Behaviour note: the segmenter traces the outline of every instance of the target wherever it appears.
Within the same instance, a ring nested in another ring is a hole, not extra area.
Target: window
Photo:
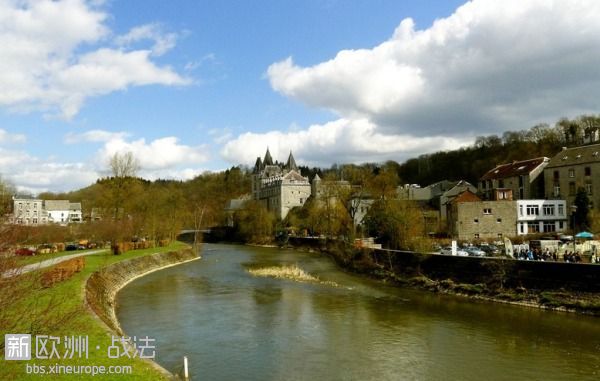
[[[492,209],[490,208],[484,208],[483,210],[483,214],[488,215],[492,214]]]
[[[502,221],[501,217],[500,219],[499,217],[497,220],[497,223],[501,223]]]
[[[505,180],[502,179],[498,180],[498,186],[499,188],[503,188],[504,186],[504,181]]]
[[[522,216],[523,216],[523,205],[519,205],[519,215]]]
[[[556,197],[560,196],[560,185],[556,184],[555,186],[554,184],[554,196]]]
[[[559,204],[558,207],[558,215],[564,215],[564,206],[563,204]]]
[[[473,222],[477,224],[478,222],[479,224],[479,219],[477,218],[475,218]]]
[[[543,225],[543,232],[547,233],[548,232],[555,232],[556,230],[556,226],[554,221],[549,221],[551,222],[544,222]]]
[[[564,223],[563,221],[559,221],[559,228],[560,230],[564,229]]]
[[[474,236],[475,239],[479,239],[480,237],[479,233],[475,233]]]
[[[498,233],[497,238],[502,239],[503,238],[503,234],[502,233]]]
[[[553,178],[556,180],[560,179],[559,178],[559,171],[557,170],[556,169],[553,173]]]
[[[528,233],[537,233],[540,231],[539,228],[539,223],[537,222],[528,222]]]
[[[569,195],[571,196],[575,196],[576,192],[576,189],[575,182],[569,182]]]
[[[574,178],[575,176],[575,170],[572,168],[568,170],[568,174],[569,178]]]
[[[525,224],[521,223],[519,225],[519,230],[522,235],[524,232],[524,225]]]
[[[544,216],[551,216],[555,214],[555,206],[553,205],[544,205],[543,208],[543,212]]]
[[[591,176],[591,167],[586,167],[585,166],[584,171],[585,176]]]
[[[527,215],[530,216],[535,215],[535,216],[539,215],[539,206],[537,205],[527,205]]]
[[[590,183],[586,183],[585,185],[585,189],[588,195],[592,195],[592,184]]]

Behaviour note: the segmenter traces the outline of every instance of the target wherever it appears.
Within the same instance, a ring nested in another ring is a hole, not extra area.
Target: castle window
[[[575,170],[572,168],[568,170],[568,175],[570,178],[574,178],[575,176]]]
[[[591,167],[586,167],[584,168],[585,176],[591,176]]]

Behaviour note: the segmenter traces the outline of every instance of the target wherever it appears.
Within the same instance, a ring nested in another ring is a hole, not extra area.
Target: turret
[[[299,171],[298,170],[298,168],[292,153],[290,149],[290,153],[286,164],[286,168],[289,170]]]
[[[263,163],[265,166],[269,165],[273,165],[273,161],[268,147],[263,162]]]

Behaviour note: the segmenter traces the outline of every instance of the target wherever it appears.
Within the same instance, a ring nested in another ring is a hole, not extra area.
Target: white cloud
[[[99,163],[106,166],[110,158],[116,153],[121,153],[132,152],[135,157],[139,160],[143,172],[147,174],[157,171],[176,170],[185,165],[198,165],[206,162],[209,159],[208,148],[204,146],[196,146],[196,147],[180,144],[176,137],[164,137],[148,142],[144,139],[128,141],[122,138],[117,138],[107,141],[98,153]]]
[[[126,132],[113,132],[102,130],[91,130],[83,133],[69,133],[65,136],[64,140],[66,144],[75,144],[85,142],[107,142],[113,140],[123,139],[129,136],[130,134]]]
[[[133,28],[127,34],[117,37],[116,40],[117,45],[124,47],[128,47],[135,43],[145,40],[152,40],[154,44],[151,49],[153,55],[160,56],[175,47],[177,39],[177,33],[163,33],[161,26],[158,24],[154,23],[152,24],[147,24]]]
[[[562,116],[573,116],[586,112],[597,112],[597,100],[600,96],[600,3],[594,0],[474,0],[460,7],[449,17],[435,21],[430,28],[419,30],[410,18],[402,21],[391,38],[371,49],[344,50],[328,61],[306,67],[297,66],[291,58],[272,64],[267,73],[271,86],[280,93],[312,106],[332,110],[343,118],[367,118],[377,125],[379,133],[422,136],[479,134],[526,128],[540,121],[553,121]]]
[[[22,143],[26,142],[26,136],[23,134],[14,134],[7,131],[3,129],[0,129],[0,144],[13,143]]]
[[[118,49],[108,47],[111,31],[105,24],[109,16],[101,9],[102,3],[79,0],[22,0],[0,1],[0,45],[2,49],[0,65],[0,106],[19,111],[42,110],[68,119],[77,114],[87,98],[101,95],[135,86],[157,84],[170,86],[190,84],[189,79],[181,76],[168,66],[159,66],[151,60],[151,56],[161,54],[172,48],[176,38],[168,34],[162,36],[157,29],[151,30],[155,45],[149,50],[131,50],[124,46]],[[129,39],[140,38],[145,32],[134,29]]]
[[[80,133],[70,133],[65,136],[65,144],[88,143],[99,143],[99,148],[91,153],[87,159],[75,162],[64,161],[55,156],[43,158],[27,152],[26,147],[19,149],[7,149],[2,146],[4,132],[0,128],[0,175],[16,185],[19,190],[35,193],[46,191],[67,191],[82,188],[93,183],[99,178],[109,175],[108,165],[111,156],[117,153],[131,152],[140,162],[139,176],[150,180],[163,179],[189,180],[206,171],[202,166],[209,160],[209,149],[205,146],[192,146],[181,144],[176,137],[165,137],[148,141],[143,138],[131,139],[129,134],[124,132],[113,132],[102,130],[92,130]],[[10,139],[16,139],[13,135]]]
[[[392,159],[400,161],[413,155],[440,150],[455,149],[468,144],[472,141],[472,137],[461,138],[447,137],[418,137],[406,134],[385,135],[379,132],[377,126],[365,119],[358,119],[352,120],[341,119],[321,125],[313,125],[303,130],[294,130],[286,132],[274,131],[263,133],[257,133],[247,132],[228,142],[224,146],[221,153],[226,160],[233,163],[253,164],[258,156],[263,156],[268,145],[274,159],[282,161],[286,160],[291,149],[299,164],[314,166],[328,166],[334,162],[343,163],[361,163],[367,161],[377,162]]]

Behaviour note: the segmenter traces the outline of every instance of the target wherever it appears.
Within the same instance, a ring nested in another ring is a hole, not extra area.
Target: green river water
[[[469,300],[464,298],[398,288],[343,272],[328,258],[318,254],[267,248],[205,244],[201,260],[159,271],[136,280],[119,292],[117,316],[125,332],[131,336],[148,336],[156,339],[156,361],[170,371],[181,373],[184,355],[189,358],[192,380],[564,380],[600,380],[600,318]],[[289,280],[252,276],[246,269],[294,264],[326,283],[306,283]]]

